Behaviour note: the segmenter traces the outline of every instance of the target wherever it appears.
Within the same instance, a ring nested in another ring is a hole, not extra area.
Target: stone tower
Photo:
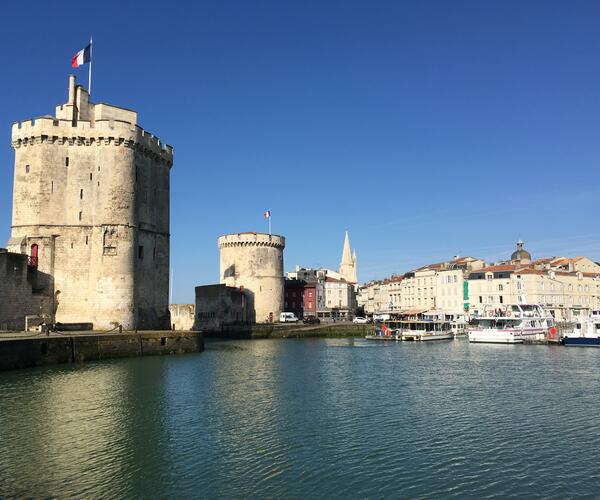
[[[14,124],[12,130],[12,144],[15,154],[12,230],[8,246],[11,251],[35,255],[34,264],[50,277],[54,291],[55,321],[60,322],[92,322],[95,329],[108,329],[120,323],[126,329],[169,328],[168,295],[169,281],[169,195],[170,171],[173,160],[173,149],[137,125],[137,112],[106,104],[91,104],[87,89],[75,84],[75,76],[69,78],[68,103],[56,107],[56,114]]]
[[[264,322],[269,320],[278,321],[284,305],[283,251],[285,247],[285,238],[282,236],[248,232],[247,233],[231,234],[224,235],[218,238],[218,244],[220,251],[220,282],[228,286],[243,287],[247,302],[248,311],[254,311],[254,315],[250,313],[250,320],[256,322]]]
[[[353,283],[357,283],[357,269],[356,252],[351,254],[348,232],[346,230],[342,257],[339,272],[348,282]]]

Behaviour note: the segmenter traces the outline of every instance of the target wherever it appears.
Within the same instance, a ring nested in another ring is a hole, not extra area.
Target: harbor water
[[[465,339],[424,343],[372,342],[361,339],[207,341],[205,353],[108,361],[0,373],[0,498],[219,498],[502,498],[509,497],[532,498],[598,497],[600,493],[600,431],[600,350],[542,346],[469,344]]]

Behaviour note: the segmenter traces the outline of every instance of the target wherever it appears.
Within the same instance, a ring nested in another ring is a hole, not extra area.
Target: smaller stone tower
[[[339,272],[348,282],[353,283],[357,283],[357,269],[356,252],[351,254],[348,232],[346,230],[345,237],[342,258],[340,266]]]
[[[248,319],[254,322],[278,321],[284,305],[284,290],[283,251],[285,247],[285,240],[283,236],[260,233],[246,232],[242,233],[224,235],[218,238],[218,244],[220,251],[220,282],[228,286],[242,287],[247,301],[247,309],[250,313]]]

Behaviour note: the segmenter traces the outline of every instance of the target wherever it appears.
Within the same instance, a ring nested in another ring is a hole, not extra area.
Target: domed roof
[[[517,243],[517,249],[516,251],[512,253],[511,258],[512,261],[523,261],[527,260],[531,261],[531,254],[523,248],[524,243],[520,239]]]

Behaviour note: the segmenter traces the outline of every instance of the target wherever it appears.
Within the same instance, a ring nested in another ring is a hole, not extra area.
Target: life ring
[[[488,311],[488,317],[492,317],[493,315],[493,311]]]
[[[507,311],[506,314],[507,317],[510,317],[512,313],[511,311]]]

